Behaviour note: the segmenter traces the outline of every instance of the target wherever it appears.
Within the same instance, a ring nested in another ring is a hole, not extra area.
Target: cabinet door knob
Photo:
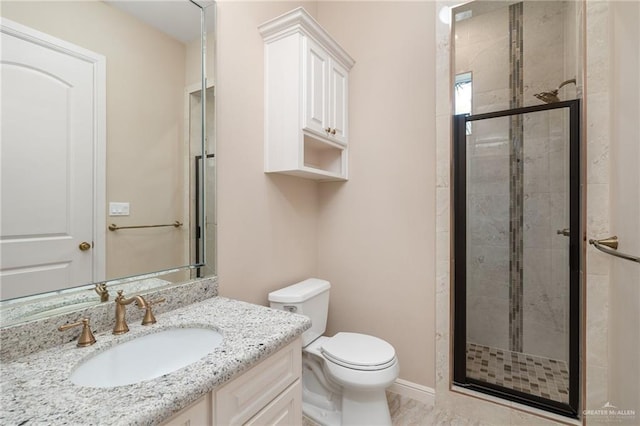
[[[324,129],[325,131],[325,132],[329,133],[331,132],[331,128],[329,127],[328,127]]]
[[[334,135],[336,134],[336,129],[335,128],[331,130],[331,134]]]

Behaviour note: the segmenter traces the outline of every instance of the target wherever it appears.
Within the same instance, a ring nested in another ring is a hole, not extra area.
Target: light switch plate
[[[127,202],[110,202],[109,205],[109,215],[112,216],[128,216],[130,211],[130,204]]]

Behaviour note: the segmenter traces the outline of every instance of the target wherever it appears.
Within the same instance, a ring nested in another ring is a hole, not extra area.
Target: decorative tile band
[[[509,288],[509,347],[511,351],[522,352],[523,348],[523,160],[523,124],[521,116],[511,116],[509,132],[511,142],[510,149],[510,234],[509,269],[510,273]],[[523,107],[523,2],[509,6],[510,62],[509,84],[510,88],[510,108]]]

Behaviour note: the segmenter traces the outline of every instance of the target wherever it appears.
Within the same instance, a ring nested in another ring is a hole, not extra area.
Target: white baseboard
[[[398,379],[386,390],[416,400],[428,405],[435,405],[435,389],[402,379]]]

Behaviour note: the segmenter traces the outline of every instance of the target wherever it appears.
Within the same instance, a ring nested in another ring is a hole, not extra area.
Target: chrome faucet
[[[113,334],[116,335],[123,334],[129,331],[125,318],[125,306],[135,302],[140,309],[147,309],[148,305],[144,298],[139,295],[134,296],[130,298],[126,299],[125,298],[122,290],[118,290],[118,295],[115,299],[115,316],[116,322],[113,330]]]

